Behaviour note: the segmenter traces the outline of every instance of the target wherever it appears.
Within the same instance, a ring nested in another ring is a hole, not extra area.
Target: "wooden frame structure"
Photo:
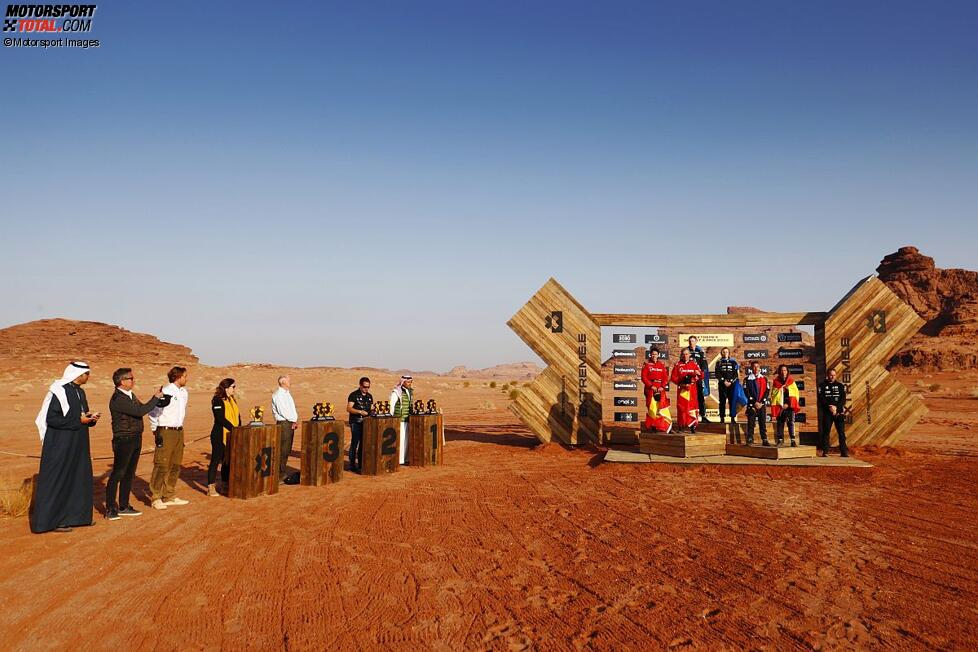
[[[545,370],[517,396],[511,408],[542,442],[556,441],[566,445],[604,444],[602,428],[601,326],[660,327],[733,327],[810,325],[815,327],[816,380],[821,383],[828,368],[834,369],[849,391],[847,438],[849,445],[892,445],[927,412],[922,402],[886,371],[885,364],[900,347],[919,330],[925,321],[874,275],[861,280],[837,305],[827,312],[690,315],[590,313],[553,278],[549,279],[507,323],[548,365]]]

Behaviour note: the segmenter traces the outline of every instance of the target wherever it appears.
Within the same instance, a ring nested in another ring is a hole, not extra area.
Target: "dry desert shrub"
[[[943,386],[941,384],[937,383],[933,383],[928,386],[928,390],[931,392],[937,392],[941,390]]]
[[[14,412],[19,412],[23,410],[25,405],[21,404],[15,404],[12,408]]]
[[[516,389],[512,389],[509,393],[509,400],[514,401],[516,400],[520,392]]]
[[[971,398],[978,399],[978,387],[973,387],[970,391]]]
[[[497,409],[496,404],[491,401],[484,401],[486,400],[480,402],[479,407],[484,411],[493,411]]]
[[[465,388],[467,388],[470,386],[470,382],[469,381],[465,381],[463,384],[464,389]]]
[[[495,389],[497,386],[497,385],[496,381],[492,381],[488,384],[491,389]]]
[[[0,516],[15,518],[26,516],[30,506],[33,490],[33,482],[31,478],[24,479],[19,487],[11,488],[15,483],[12,479],[6,476],[0,482]]]

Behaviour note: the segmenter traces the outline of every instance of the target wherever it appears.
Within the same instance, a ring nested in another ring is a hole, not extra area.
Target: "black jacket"
[[[240,426],[240,413],[238,419],[239,423],[233,424],[226,418],[224,402],[220,397],[212,397],[212,411],[214,418],[214,422],[211,433],[212,436],[223,436],[223,430],[226,428],[229,432],[232,428]]]
[[[825,381],[818,388],[818,399],[820,406],[828,412],[828,408],[832,405],[836,406],[838,410],[838,414],[844,414],[847,397],[845,387],[843,384],[837,381],[832,383]]]
[[[161,402],[154,396],[145,404],[139,402],[134,393],[132,399],[120,390],[117,387],[109,401],[109,408],[112,424],[113,436],[139,435],[143,433],[144,427],[143,417],[155,408]]]
[[[718,381],[734,381],[738,379],[739,375],[739,366],[734,358],[721,358],[716,362],[714,374]]]

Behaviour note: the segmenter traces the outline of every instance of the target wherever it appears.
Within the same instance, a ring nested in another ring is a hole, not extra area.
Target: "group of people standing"
[[[729,348],[724,347],[715,365],[713,374],[717,381],[720,423],[725,422],[728,406],[731,422],[743,407],[747,410],[746,443],[753,446],[755,429],[759,431],[762,446],[772,446],[767,436],[767,410],[776,425],[775,446],[784,445],[784,433],[786,428],[791,446],[798,446],[795,431],[795,415],[800,412],[799,389],[786,364],[780,364],[770,385],[757,360],[749,364],[742,384],[739,363],[731,357]],[[641,372],[647,412],[642,429],[666,433],[688,431],[693,434],[701,422],[710,423],[706,417],[704,397],[710,391],[706,387],[709,376],[705,352],[697,344],[697,337],[691,336],[686,347],[681,350],[679,361],[670,369],[659,359],[660,351],[653,346]],[[845,434],[845,415],[846,395],[845,386],[837,381],[835,369],[826,372],[826,380],[818,386],[819,418],[819,446],[822,456],[828,456],[830,429],[835,427],[839,436],[840,453],[844,458],[848,456]],[[670,383],[677,385],[676,423],[673,422],[668,393]]]
[[[152,509],[161,510],[190,503],[175,495],[185,447],[184,422],[187,414],[189,373],[185,367],[173,366],[167,373],[167,381],[144,403],[134,393],[136,378],[132,368],[118,368],[112,375],[114,390],[109,401],[112,435],[113,465],[106,484],[105,517],[110,520],[142,515],[131,505],[132,485],[142,448],[145,419],[148,415],[154,443],[153,468],[148,485]],[[92,372],[85,362],[72,362],[49,388],[35,422],[42,442],[41,460],[35,489],[31,523],[32,532],[69,531],[74,527],[92,525],[93,501],[89,429],[98,423],[102,413],[91,411],[84,388]],[[231,430],[243,424],[237,400],[235,379],[226,377],[218,383],[211,400],[213,424],[210,434],[211,455],[207,471],[207,496],[226,495],[229,477],[228,440]],[[280,376],[271,401],[272,413],[280,433],[280,481],[288,476],[287,460],[292,449],[299,420],[288,376]],[[363,418],[371,413],[370,379],[364,376],[346,404],[351,428],[350,469],[358,472],[362,465]],[[411,376],[402,376],[391,394],[392,414],[401,417],[400,462],[406,463],[407,423],[413,396]]]

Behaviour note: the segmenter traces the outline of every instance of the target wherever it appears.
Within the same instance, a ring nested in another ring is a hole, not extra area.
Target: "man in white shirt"
[[[290,391],[290,378],[286,376],[278,376],[278,388],[273,392],[271,402],[273,415],[280,431],[280,462],[279,467],[280,481],[284,481],[287,475],[287,464],[288,458],[291,453],[294,440],[294,433],[298,426],[298,416],[295,404]]]
[[[157,407],[149,414],[150,424],[155,436],[154,466],[150,482],[150,490],[153,509],[165,509],[169,506],[184,505],[189,502],[175,496],[176,484],[181,466],[184,447],[184,434],[183,427],[188,401],[188,393],[185,387],[188,380],[187,368],[175,366],[168,373],[169,384],[162,388],[163,394],[170,397],[169,402],[165,407]]]

